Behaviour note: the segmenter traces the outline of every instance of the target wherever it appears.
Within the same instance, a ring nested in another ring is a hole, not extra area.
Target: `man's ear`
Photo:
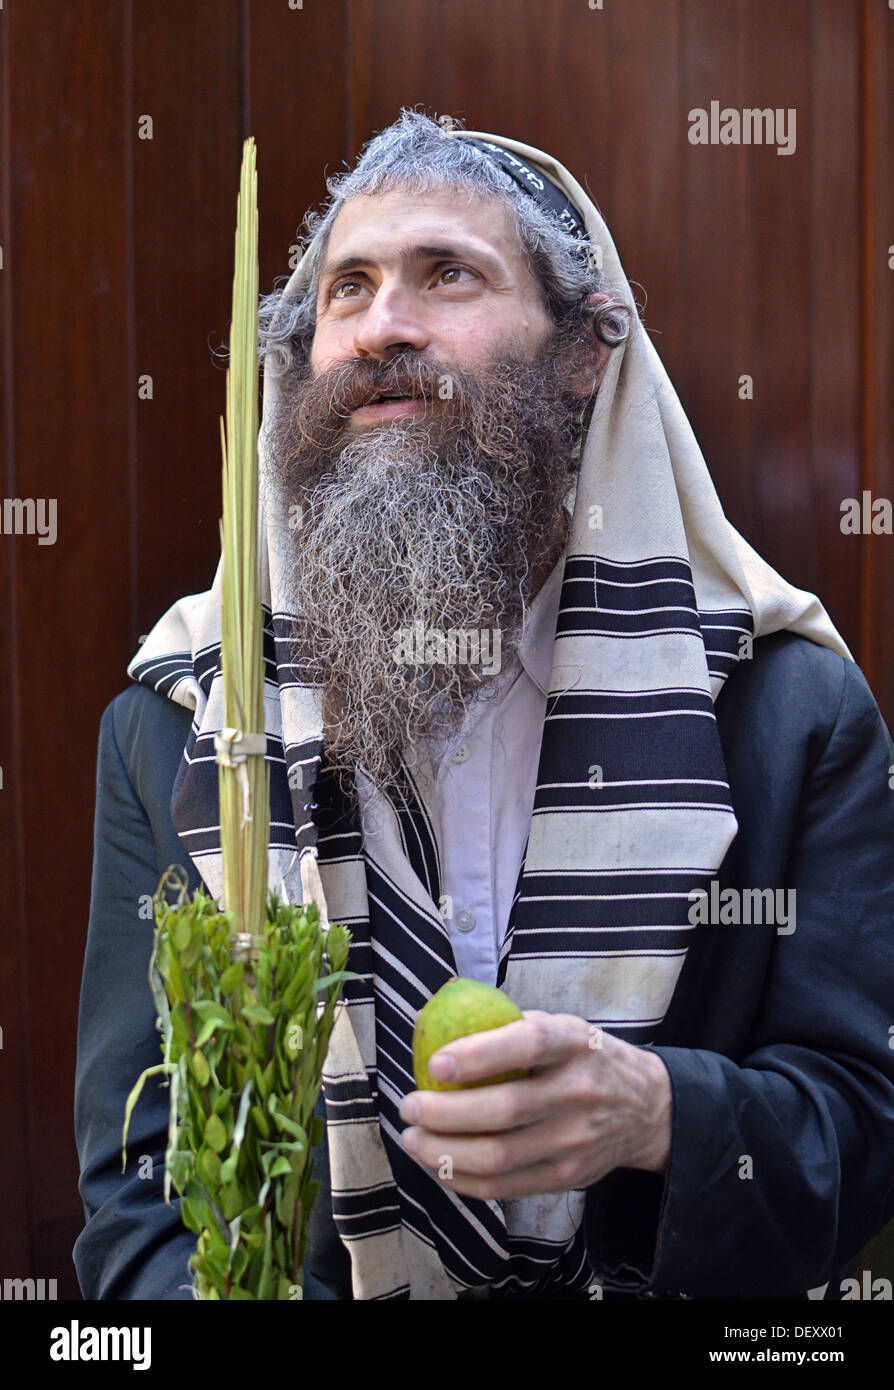
[[[597,389],[608,362],[612,349],[597,337],[591,321],[589,325],[587,340],[583,349],[586,355],[586,362],[572,373],[570,380],[571,391],[584,398],[589,398]],[[593,293],[588,298],[588,306],[592,311],[611,297],[606,294]]]

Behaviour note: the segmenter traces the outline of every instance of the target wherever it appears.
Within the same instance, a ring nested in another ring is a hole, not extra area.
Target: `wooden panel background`
[[[209,587],[217,563],[223,370],[213,354],[228,332],[234,210],[242,138],[258,138],[262,288],[284,274],[303,212],[324,195],[323,180],[407,104],[462,117],[469,127],[501,132],[554,152],[590,190],[612,228],[628,275],[640,285],[647,325],[693,423],[731,521],[790,581],[819,593],[865,671],[890,726],[894,724],[894,538],[841,535],[840,502],[869,488],[875,498],[894,495],[889,387],[892,353],[892,25],[887,0],[605,0],[601,10],[581,0],[331,0],[291,7],[290,0],[78,0],[6,0],[0,11],[0,358],[3,496],[57,498],[58,542],[0,534],[0,888],[0,1101],[4,1122],[0,1277],[56,1277],[65,1296],[79,1296],[69,1253],[82,1221],[71,1122],[77,999],[89,899],[96,737],[101,710],[122,687],[139,638],[177,597]],[[797,151],[787,158],[766,147],[690,146],[687,113],[716,99],[726,106],[797,109]],[[738,399],[741,375],[754,377],[754,400]],[[141,117],[152,116],[152,140],[137,138]],[[151,376],[152,399],[139,399],[137,380]]]

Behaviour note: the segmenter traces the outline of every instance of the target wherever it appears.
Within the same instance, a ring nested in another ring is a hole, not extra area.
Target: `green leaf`
[[[331,973],[318,979],[313,986],[313,992],[316,993],[325,988],[341,980],[352,978],[355,979],[362,979],[363,975],[350,971],[343,970]]]
[[[170,995],[175,1002],[183,1002],[186,998],[186,991],[183,979],[182,967],[175,956],[168,961],[167,979]]]
[[[195,1044],[197,1048],[202,1048],[210,1039],[217,1029],[221,1027],[218,1021],[209,1018],[202,1026],[196,1036]]]
[[[225,1217],[231,1223],[241,1212],[245,1204],[243,1192],[237,1183],[231,1182],[225,1186],[221,1196],[221,1207]],[[224,1173],[224,1165],[221,1169],[221,1182],[225,1182]]]
[[[290,981],[283,994],[281,1002],[286,1009],[293,1011],[309,992],[312,972],[310,961],[304,961]]]
[[[171,935],[171,939],[174,947],[178,954],[182,954],[191,942],[192,938],[192,925],[188,916],[184,915],[176,924]]]
[[[234,1021],[231,1015],[221,1004],[214,1000],[200,999],[192,1006],[194,1011],[200,1015],[204,1020],[213,1019],[222,1027],[234,1027]]]
[[[250,1259],[250,1253],[243,1240],[241,1240],[233,1258],[231,1273],[234,1286],[238,1286],[242,1280]],[[231,1297],[235,1296],[231,1287]]]
[[[222,994],[231,994],[241,982],[244,974],[244,963],[239,960],[226,968],[221,975],[220,980],[220,988]]]
[[[190,1229],[195,1232],[199,1232],[202,1228],[202,1222],[188,1199],[182,1198],[180,1209],[182,1222]]]
[[[227,1129],[220,1116],[213,1112],[207,1119],[204,1130],[204,1141],[218,1155],[227,1145]]]
[[[207,1257],[204,1261],[204,1268],[206,1276],[211,1284],[218,1290],[216,1296],[221,1297],[219,1290],[223,1289],[227,1276],[227,1256],[219,1254],[215,1257]]]
[[[207,1086],[210,1079],[210,1069],[207,1058],[203,1052],[197,1049],[191,1054],[190,1061],[190,1067],[193,1075],[201,1086]]]
[[[260,1063],[256,1061],[256,1066],[257,1070],[255,1080],[256,1088],[259,1100],[263,1101],[267,1101],[270,1095],[270,1088],[272,1080],[272,1075],[268,1075],[268,1068],[261,1068]]]
[[[275,1019],[273,1015],[263,1004],[250,1004],[242,1009],[242,1015],[255,1025],[264,1025],[268,1026],[275,1023]]]
[[[199,1175],[207,1189],[215,1190],[219,1185],[220,1179],[221,1163],[216,1151],[208,1147],[203,1147],[200,1151],[197,1164]]]
[[[281,1112],[275,1107],[278,1099],[275,1095],[271,1095],[268,1108],[278,1126],[287,1133],[306,1145],[307,1137],[303,1128]]]
[[[257,1104],[251,1106],[250,1113],[254,1121],[257,1128],[265,1139],[268,1139],[270,1135],[270,1127],[267,1119],[263,1112]]]
[[[187,1181],[194,1163],[194,1155],[191,1151],[176,1150],[171,1153],[166,1162],[166,1168],[177,1190],[181,1192],[185,1190]]]
[[[277,1220],[281,1227],[287,1231],[290,1227],[293,1219],[297,1201],[297,1183],[293,1181],[281,1184],[276,1203],[276,1212]]]
[[[141,1094],[146,1080],[151,1076],[163,1073],[168,1075],[176,1069],[171,1063],[163,1062],[143,1071],[128,1096],[125,1107],[125,1115],[122,1136],[122,1174],[126,1169],[126,1140],[133,1109]]]
[[[232,1183],[235,1177],[238,1164],[239,1156],[239,1152],[234,1152],[222,1163],[220,1173],[220,1180],[222,1184],[228,1185]]]
[[[190,970],[200,958],[202,951],[202,938],[200,933],[196,933],[192,938],[189,944],[180,954],[180,964],[185,971]]]
[[[285,1233],[280,1231],[276,1231],[274,1227],[274,1237],[272,1242],[274,1258],[276,1263],[280,1268],[284,1267],[286,1262]]]
[[[284,1155],[280,1155],[275,1158],[267,1176],[271,1179],[291,1173],[292,1169],[290,1162]]]
[[[214,1112],[222,1116],[229,1105],[232,1095],[232,1088],[227,1088],[220,1091],[213,1104],[213,1108]]]
[[[179,1051],[185,1051],[191,1048],[192,1044],[190,1040],[185,1010],[182,1002],[174,1005],[170,1015],[173,1038]]]

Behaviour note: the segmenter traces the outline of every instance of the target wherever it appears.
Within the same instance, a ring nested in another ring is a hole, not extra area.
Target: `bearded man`
[[[894,1071],[889,926],[894,910],[894,746],[861,673],[818,599],[785,583],[727,523],[691,429],[641,322],[607,227],[579,183],[544,151],[407,111],[368,144],[354,169],[329,181],[330,205],[308,219],[308,246],[288,285],[263,303],[262,595],[268,619],[266,715],[271,781],[270,883],[299,899],[319,882],[330,918],[352,929],[350,968],[317,1107],[327,1126],[314,1160],[322,1188],[310,1221],[306,1298],[839,1298],[864,1246],[893,1215]],[[74,1253],[87,1298],[188,1298],[192,1238],[162,1198],[168,1093],[149,1089],[133,1117],[131,1154],[153,1155],[154,1179],[119,1173],[123,1102],[139,1070],[157,1060],[154,1009],[146,978],[152,931],[137,909],[169,863],[189,857],[190,885],[222,894],[214,735],[222,726],[219,568],[211,591],[175,603],[127,667],[136,683],[110,703],[101,724],[93,893],[81,999],[76,1114],[86,1224]],[[528,1077],[450,1092],[415,1090],[410,1059],[413,1022],[424,1002],[456,974],[503,987],[525,1012],[522,1021],[455,1041],[431,1060],[432,1074],[465,1084],[528,1068]]]

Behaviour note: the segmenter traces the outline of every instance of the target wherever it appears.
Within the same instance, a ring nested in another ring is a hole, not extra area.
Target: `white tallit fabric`
[[[448,130],[443,138],[471,136],[496,142],[554,181],[581,212],[609,283],[621,292],[631,311],[631,336],[610,355],[584,445],[567,548],[530,834],[500,961],[499,983],[521,1008],[574,1013],[636,1044],[647,1044],[666,1013],[690,940],[689,893],[714,878],[737,831],[712,705],[737,661],[748,657],[747,640],[786,628],[851,657],[817,598],[786,583],[728,524],[685,413],[641,323],[607,226],[582,187],[559,162],[536,148],[489,133]],[[408,1049],[416,1011],[456,969],[441,914],[436,804],[422,758],[388,797],[360,782],[360,820],[343,806],[326,761],[318,691],[299,682],[288,660],[283,557],[301,540],[271,497],[260,513],[262,599],[266,618],[266,727],[271,776],[269,883],[299,901],[318,868],[330,920],[347,922],[355,936],[349,964],[363,978],[347,982],[324,1073],[333,1216],[350,1255],[354,1298],[453,1298],[464,1288],[486,1285],[497,1298],[561,1288],[585,1296],[590,1273],[583,1234],[584,1191],[502,1202],[465,1199],[401,1149],[398,1106],[413,1084]],[[128,674],[195,712],[172,798],[172,820],[211,893],[223,895],[213,736],[224,725],[220,653],[220,566],[209,592],[179,599],[157,623],[127,668]],[[273,409],[277,382],[264,377],[264,421]],[[289,280],[289,294],[303,285],[302,262]],[[266,466],[262,423],[259,466]]]

